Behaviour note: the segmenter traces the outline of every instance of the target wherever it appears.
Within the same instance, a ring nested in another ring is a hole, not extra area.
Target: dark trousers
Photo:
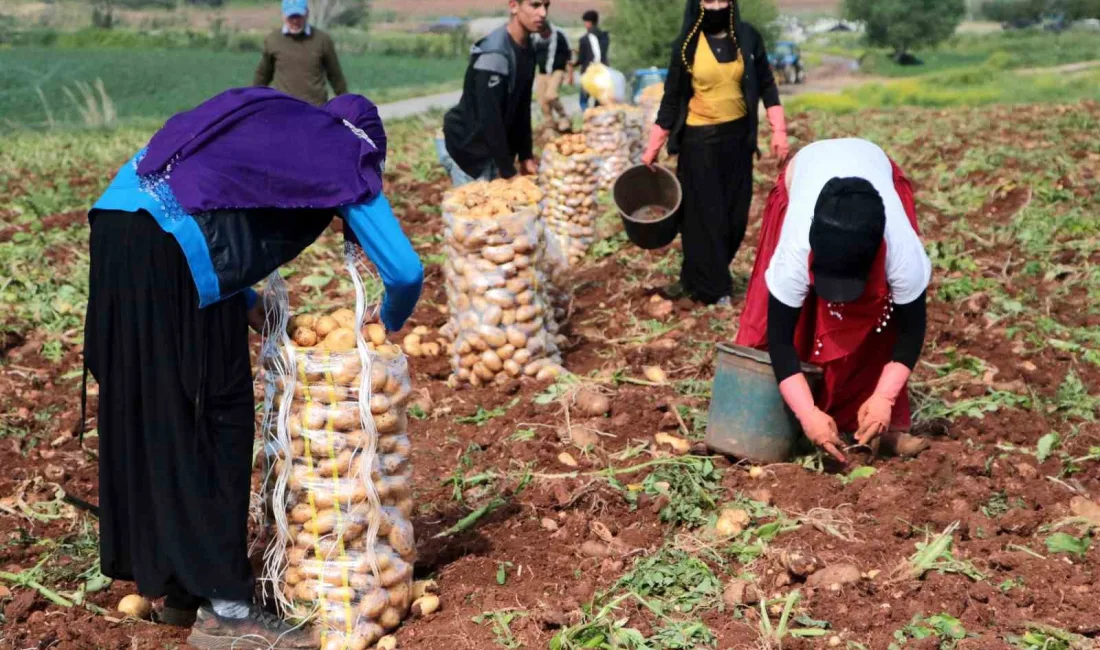
[[[85,340],[87,365],[100,384],[98,413],[100,482],[99,487],[102,572],[109,577],[136,581],[139,592],[149,597],[168,596],[172,607],[193,606],[198,597],[249,601],[253,594],[253,575],[247,552],[247,531],[255,418],[245,300],[240,294],[200,310],[192,274],[177,242],[145,212],[96,211],[92,220],[89,295]]]
[[[678,162],[678,175],[683,187],[683,206],[681,232],[684,260],[680,278],[682,286],[696,300],[710,305],[732,293],[732,279],[729,268],[744,239],[753,192],[753,149],[748,118],[714,126],[686,127]]]

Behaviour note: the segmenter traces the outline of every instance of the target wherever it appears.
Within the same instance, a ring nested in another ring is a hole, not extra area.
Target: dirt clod
[[[732,608],[742,605],[753,605],[760,601],[760,595],[759,591],[753,583],[744,580],[734,579],[728,582],[723,592],[723,601],[726,606]]]

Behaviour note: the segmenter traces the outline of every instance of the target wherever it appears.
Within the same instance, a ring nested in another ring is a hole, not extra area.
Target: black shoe
[[[192,609],[172,607],[166,605],[153,610],[153,619],[155,623],[183,628],[191,627],[196,623],[198,607]]]
[[[319,644],[310,631],[306,628],[295,627],[276,616],[253,605],[245,618],[235,619],[218,616],[212,609],[205,607],[199,609],[188,642],[191,646],[206,650],[238,650],[251,649],[278,650],[310,650],[318,648]]]
[[[678,300],[687,296],[688,292],[686,288],[679,282],[675,282],[665,286],[658,290],[658,295],[668,300]]]

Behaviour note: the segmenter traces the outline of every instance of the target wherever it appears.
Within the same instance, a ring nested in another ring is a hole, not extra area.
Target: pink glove
[[[783,380],[778,387],[785,401],[795,414],[801,424],[806,435],[815,445],[823,449],[842,463],[846,463],[846,459],[839,449],[842,444],[835,420],[827,414],[816,407],[809,385],[804,375],[800,373]]]
[[[771,148],[772,154],[781,160],[785,159],[789,153],[790,148],[788,138],[784,108],[780,104],[767,109],[767,117],[772,130]]]
[[[858,412],[859,429],[855,435],[858,444],[866,444],[887,430],[892,420],[893,408],[897,398],[904,388],[911,373],[910,369],[903,364],[896,362],[891,362],[884,367],[874,393],[860,408]]]
[[[660,151],[665,145],[669,137],[669,131],[655,124],[651,128],[647,146],[642,156],[642,162],[647,166],[652,167],[656,160]]]

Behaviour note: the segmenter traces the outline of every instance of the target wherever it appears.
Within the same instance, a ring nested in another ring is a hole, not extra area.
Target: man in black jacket
[[[516,159],[520,161],[519,173],[534,174],[537,170],[532,149],[531,104],[535,67],[535,55],[531,42],[531,34],[542,31],[546,23],[550,0],[509,0],[511,18],[508,24],[494,31],[473,46],[460,103],[444,116],[443,139],[437,139],[437,154],[456,186],[479,180],[514,177],[517,173]]]
[[[587,32],[579,41],[577,65],[583,74],[592,63],[599,63],[609,66],[609,57],[610,37],[608,32],[599,29],[599,13],[594,10],[584,12],[583,19]],[[582,110],[587,109],[589,101],[589,96],[582,87],[580,93],[580,105]]]

